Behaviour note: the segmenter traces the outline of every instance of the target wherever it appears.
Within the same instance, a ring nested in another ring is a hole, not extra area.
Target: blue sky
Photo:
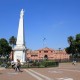
[[[20,12],[22,8],[25,10],[24,18],[24,22],[25,34],[26,47],[32,49],[32,50],[36,50],[40,48],[47,47],[55,49],[59,49],[59,48],[63,49],[69,46],[67,40],[68,37],[70,36],[74,36],[79,33],[80,33],[80,0],[0,0],[0,38],[6,38],[7,40],[12,36],[18,37],[17,36],[18,26],[19,22]],[[44,42],[43,39],[43,38],[46,38]]]

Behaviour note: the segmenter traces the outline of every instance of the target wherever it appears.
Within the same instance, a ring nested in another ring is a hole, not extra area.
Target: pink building
[[[67,51],[63,50],[56,50],[46,47],[38,50],[33,51],[31,50],[26,51],[26,58],[30,60],[42,60],[46,59],[51,60],[64,61],[68,61],[70,57],[70,55],[65,52]],[[10,57],[12,60],[13,58],[13,52],[11,52]]]
[[[65,61],[68,60],[69,60],[70,55],[65,52],[67,51],[63,50],[56,50],[46,47],[45,48],[33,51],[29,50],[27,52],[27,56],[26,54],[27,59],[32,60],[44,60],[42,59],[55,60],[64,61],[65,59]]]

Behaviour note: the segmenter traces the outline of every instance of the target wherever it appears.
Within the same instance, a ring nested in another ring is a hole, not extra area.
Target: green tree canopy
[[[80,34],[77,34],[76,36],[76,40],[77,42],[80,41]]]
[[[16,37],[12,36],[11,38],[10,36],[9,43],[12,47],[13,49],[15,44],[16,46]]]
[[[69,47],[66,48],[66,52],[73,55],[74,56],[75,54],[77,58],[79,54],[80,56],[80,34],[75,34],[77,35],[73,38],[74,37],[70,36],[68,38]]]
[[[8,41],[6,39],[2,38],[0,40],[0,55],[3,56],[1,55],[5,56],[10,54],[8,53],[10,53],[12,49],[9,45]]]
[[[70,37],[69,35],[68,40],[69,45],[72,45],[72,43],[74,39],[71,35]]]

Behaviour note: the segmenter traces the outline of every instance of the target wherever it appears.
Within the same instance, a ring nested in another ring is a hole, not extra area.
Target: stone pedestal
[[[16,46],[14,49],[14,62],[17,62],[17,59],[19,59],[21,63],[25,63],[26,61],[26,50],[25,46],[21,46],[20,48],[20,46]]]

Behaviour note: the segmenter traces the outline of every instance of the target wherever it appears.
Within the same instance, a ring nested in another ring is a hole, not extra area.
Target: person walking
[[[76,61],[74,61],[73,60],[72,65],[76,65]]]
[[[20,68],[21,66],[20,60],[18,58],[17,61],[15,65],[15,71],[17,71],[21,72]]]

